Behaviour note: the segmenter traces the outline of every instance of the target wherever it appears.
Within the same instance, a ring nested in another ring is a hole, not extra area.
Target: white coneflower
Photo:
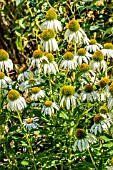
[[[113,44],[111,43],[106,43],[105,45],[104,43],[104,48],[101,50],[103,54],[109,58],[111,58],[109,57],[113,58]]]
[[[31,96],[31,100],[33,100],[38,101],[36,100],[45,96],[45,91],[40,89],[39,87],[33,87],[31,90],[32,95]]]
[[[68,28],[65,33],[65,39],[68,40],[69,44],[71,42],[77,43],[81,43],[80,44],[84,42],[84,38],[86,42],[86,40],[87,36],[83,30],[84,29],[80,28],[80,25],[77,20],[74,19],[70,21],[68,27]]]
[[[76,54],[75,54],[74,58],[77,62],[79,66],[80,65],[85,62],[86,63],[88,64],[90,60],[92,55],[87,52],[84,48],[80,48]]]
[[[105,105],[101,106],[100,105],[99,111],[101,116],[105,119],[107,118],[111,118],[109,113],[108,112],[108,107]]]
[[[105,72],[107,65],[105,59],[104,61],[104,56],[102,52],[99,50],[95,52],[92,56],[92,62],[91,60],[90,64],[93,70],[97,70],[99,73],[102,68],[103,72]]]
[[[58,107],[57,103],[50,101],[46,101],[43,106],[41,112],[42,113],[47,114],[45,115],[49,114],[50,116],[55,113],[55,109],[56,110],[58,111],[59,109],[59,105]]]
[[[62,98],[60,102],[60,106],[62,107],[66,107],[68,111],[71,107],[74,108],[76,107],[76,101],[79,101],[77,99],[78,95],[76,94],[75,93],[75,88],[74,87],[70,85],[65,85],[67,86],[63,86],[62,89]]]
[[[76,68],[74,67],[78,64],[77,63],[74,58],[74,54],[70,52],[66,52],[63,57],[63,59],[61,63],[62,68],[67,69],[71,69],[69,70]]]
[[[32,75],[32,72],[30,70],[26,70],[28,69],[24,66],[19,69],[19,74],[17,78],[18,81],[23,81],[24,83],[25,79],[29,79]]]
[[[91,69],[90,65],[89,65],[86,63],[82,63],[79,68],[80,73],[81,71],[81,76],[79,78],[81,84],[81,88],[82,88],[86,85],[87,85],[88,82],[92,84],[93,84],[97,85],[99,81],[99,80],[96,75],[94,71],[92,70]]]
[[[91,128],[90,131],[96,135],[97,135],[98,131],[100,133],[102,133],[103,130],[108,130],[110,128],[111,124],[111,120],[108,118],[104,119],[104,117],[102,115],[98,114],[96,115],[95,115],[94,119],[94,123]]]
[[[6,75],[2,72],[0,72],[0,88],[2,88],[2,89],[7,87],[11,85],[11,79],[9,77],[5,76]]]
[[[41,43],[40,41],[43,52],[45,49],[46,52],[50,52],[58,50],[58,45],[56,40],[55,39],[55,32],[51,29],[47,29],[43,31],[41,35]]]
[[[29,130],[33,129],[37,129],[38,127],[37,122],[39,119],[38,120],[35,116],[34,118],[30,118],[26,119],[23,120],[23,125]]]
[[[91,101],[92,102],[98,100],[98,94],[95,90],[94,92],[94,88],[93,85],[89,84],[87,84],[86,86],[85,84],[84,90],[81,94],[81,97],[82,101],[87,100]]]
[[[89,45],[85,46],[85,49],[90,52],[93,53],[91,52],[96,52],[98,50],[102,49],[103,47],[101,44],[97,43],[98,42],[94,39],[90,39]]]
[[[44,74],[57,74],[55,73],[59,72],[58,66],[56,62],[54,61],[54,57],[51,53],[47,53],[49,54],[46,54],[47,60],[48,58],[48,64],[46,61],[43,65],[44,70]]]
[[[109,95],[109,85],[111,81],[110,80],[108,77],[105,77],[101,78],[101,79],[98,84],[100,86],[101,90],[99,94],[100,101],[106,101],[106,100]]]
[[[94,135],[90,134],[86,134],[85,130],[80,128],[78,129],[77,129],[75,134],[76,138],[76,140],[73,147],[73,148],[75,152],[76,148],[80,149],[78,150],[82,152],[83,151],[88,149],[89,147],[89,143],[95,143],[96,141],[96,139]]]
[[[61,22],[57,20],[57,15],[55,11],[51,8],[46,12],[46,16],[44,17],[46,17],[46,21],[43,22],[41,26],[41,29],[42,31],[48,28],[49,28],[57,32],[62,30]]]
[[[33,86],[37,86],[44,83],[45,81],[42,79],[41,78],[39,79],[30,78],[30,79],[26,81],[21,83],[19,86],[19,90],[23,92],[24,91],[28,92],[30,88],[35,87]]]
[[[4,49],[0,49],[0,71],[5,72],[3,71],[7,71],[7,72],[12,70],[13,68],[13,64],[11,59],[9,59],[9,55]]]
[[[46,58],[41,50],[35,50],[33,53],[33,55],[31,59],[30,69],[31,67],[35,67],[36,66],[39,70],[43,61],[47,61],[47,58]]]
[[[26,106],[26,102],[24,98],[20,96],[20,94],[17,90],[13,90],[13,89],[9,91],[8,94],[8,100],[7,109],[11,111],[19,111],[23,110]]]

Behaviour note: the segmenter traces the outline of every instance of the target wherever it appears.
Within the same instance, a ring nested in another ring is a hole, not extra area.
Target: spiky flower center
[[[98,114],[94,116],[94,122],[95,124],[99,124],[100,122],[104,120],[104,118],[99,114]]]
[[[97,43],[98,42],[94,39],[90,39],[90,43],[89,41],[90,45],[93,45]]]
[[[66,52],[64,55],[64,59],[67,60],[73,60],[74,58],[74,54],[70,52]]]
[[[100,87],[104,87],[110,83],[110,79],[106,77],[105,78],[101,78],[99,85],[100,83]]]
[[[43,104],[47,107],[51,107],[52,105],[52,101],[47,101]]]
[[[45,57],[46,55],[50,53],[48,52],[44,52],[45,53],[43,53]]]
[[[26,71],[27,70],[26,66],[24,66],[20,68],[19,71],[20,74]]]
[[[109,91],[112,96],[113,96],[113,84],[112,82],[109,88]]]
[[[9,59],[9,55],[4,49],[0,49],[0,61],[4,61]]]
[[[108,111],[108,109],[106,105],[102,105],[104,106],[101,106],[99,110],[101,112],[99,113],[106,114]]]
[[[27,125],[28,124],[32,124],[33,122],[34,121],[30,118],[26,120]]]
[[[13,90],[13,89],[9,91],[8,96],[9,100],[13,101],[18,99],[20,97],[20,93],[16,90]]]
[[[69,96],[74,95],[75,91],[75,88],[73,86],[69,85],[65,86],[63,86],[62,89],[62,95]]]
[[[98,62],[102,62],[100,61],[104,60],[104,56],[102,52],[99,50],[95,52],[92,57],[94,61]]]
[[[87,84],[84,89],[86,93],[90,93],[94,90],[93,85],[89,84]]]
[[[80,71],[86,71],[90,70],[90,66],[88,64],[84,63],[83,62],[80,66]]]
[[[41,37],[44,41],[47,41],[53,38],[55,38],[55,32],[51,29],[46,29],[42,32]]]
[[[113,51],[113,44],[111,43],[107,43],[105,44],[104,45],[104,49],[112,49]]]
[[[41,58],[43,56],[43,52],[40,50],[35,50],[33,53],[33,57],[36,58]]]
[[[36,80],[32,78],[30,79],[29,80],[29,84],[33,84],[37,81]]]
[[[77,53],[78,53],[79,56],[85,56],[86,54],[86,50],[84,48],[80,48]]]
[[[70,21],[68,26],[69,30],[73,32],[77,32],[79,30],[80,26],[79,22],[76,20],[74,19]]]
[[[47,57],[49,62],[52,63],[54,61],[54,57],[51,53],[47,53],[49,54],[46,54],[46,58]]]
[[[31,90],[31,91],[33,94],[37,94],[40,90],[41,89],[37,87],[33,87]]]
[[[0,79],[4,79],[5,75],[3,72],[0,72]]]
[[[57,15],[55,11],[51,8],[46,12],[46,17],[45,15],[46,19],[47,20],[56,20],[57,19]]]
[[[86,137],[86,133],[84,129],[79,128],[78,130],[77,128],[75,135],[78,140],[84,139]]]

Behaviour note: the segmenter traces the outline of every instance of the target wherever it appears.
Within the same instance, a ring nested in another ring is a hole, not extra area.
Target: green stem
[[[71,166],[72,160],[71,162],[72,150],[71,146],[72,140],[72,136],[73,128],[71,126],[71,115],[72,117],[71,112],[73,111],[69,111],[69,129],[70,127],[69,132],[69,170],[73,169],[72,168]]]
[[[52,97],[52,89],[51,78],[49,74],[49,81],[50,93],[50,97]]]
[[[10,158],[9,158],[6,146],[5,142],[4,145],[4,151],[6,155],[7,160],[8,158],[9,165],[12,169],[12,164]]]
[[[30,152],[32,156],[33,160],[34,168],[34,170],[37,170],[35,160],[34,153],[32,147],[31,137],[29,133],[27,136],[28,137],[26,137],[30,148]]]
[[[107,72],[109,59],[107,56],[107,61],[106,62],[107,64],[105,73],[105,77],[107,77]]]
[[[89,155],[93,164],[93,165],[95,168],[95,170],[99,170],[98,169],[96,166],[92,156],[90,150],[88,148]]]
[[[2,88],[0,88],[0,115],[2,112]]]
[[[76,54],[77,49],[76,42],[74,45],[74,53]]]
[[[102,150],[103,145],[101,140],[100,141],[101,154],[101,169],[103,170],[104,161],[103,154],[103,148]]]
[[[63,161],[61,161],[61,170],[63,170]]]
[[[30,148],[29,152],[32,156],[31,163],[33,161],[34,166],[34,170],[37,170],[35,160],[34,153],[32,147],[31,138],[30,134],[27,133],[26,136],[26,138]],[[18,117],[20,121],[21,125],[22,124],[22,120],[20,114],[20,112],[16,112],[18,113]],[[24,128],[24,129],[26,132],[28,131]],[[32,159],[33,159],[33,160],[32,161]]]

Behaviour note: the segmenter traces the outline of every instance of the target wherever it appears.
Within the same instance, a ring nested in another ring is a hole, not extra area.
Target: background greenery
[[[65,49],[72,49],[64,39],[64,35],[66,27],[70,20],[74,18],[77,19],[89,38],[96,38],[98,42],[102,44],[113,41],[113,1],[108,0],[102,1],[91,0],[93,1],[69,0],[22,0],[0,0],[0,47],[6,50],[9,54],[11,59],[13,59],[13,63],[20,65],[25,64],[29,57],[32,57],[33,51],[40,46],[40,25],[45,19],[45,14],[48,9],[52,6],[55,10],[58,15],[58,20],[62,21],[63,31],[59,35],[58,43],[59,43],[60,54],[62,55],[65,53]],[[29,103],[27,109],[24,110],[22,114],[22,119],[26,114],[26,110],[30,111],[29,112],[29,116],[35,115],[40,118],[39,124],[41,125],[39,129],[34,131],[30,134],[33,145],[33,150],[35,150],[35,154],[37,166],[38,169],[48,169],[52,170],[57,169],[62,170],[62,166],[65,170],[69,169],[69,165],[70,159],[69,160],[70,141],[68,133],[70,128],[70,122],[72,127],[74,122],[76,122],[78,117],[74,117],[70,120],[68,113],[66,111],[66,115],[62,110],[57,116],[49,117],[42,117],[40,109],[29,109]],[[25,137],[26,133],[22,128],[18,129],[19,124],[19,120],[15,115],[15,113],[10,114],[5,108],[0,119],[0,125],[4,122],[4,124],[7,124],[10,129],[7,135],[2,131],[5,127],[0,126],[0,134],[4,135],[0,141],[0,170],[9,169],[15,170],[19,168],[21,170],[33,169],[32,161],[32,155],[28,154],[29,147],[28,143]],[[104,141],[103,147],[95,143],[94,148],[93,156],[97,165],[98,165],[99,170],[106,169],[105,167],[108,165],[113,154],[113,142],[110,135],[106,134],[98,139]],[[98,112],[98,109],[96,110],[98,103],[95,103],[95,109],[94,111],[93,105],[89,104],[84,112],[79,109],[85,107],[86,103],[83,104],[74,110],[73,114],[80,114],[84,117],[79,121],[79,127],[88,126],[85,128],[90,128],[93,120],[93,116]],[[80,151],[76,151],[76,160],[74,153],[71,158],[72,164],[72,170],[76,169],[83,170],[87,170],[94,169],[88,152],[82,153]],[[56,76],[57,87],[53,85],[53,91],[61,88],[61,84],[57,82],[63,82],[65,74],[61,74]],[[46,81],[46,85],[49,89],[48,82],[48,78],[44,77]],[[106,165],[103,167],[103,158]],[[14,73],[12,71],[12,75],[15,75],[15,70]],[[6,160],[10,157],[9,161]],[[101,155],[103,157],[101,160]],[[71,147],[72,150],[72,144]]]

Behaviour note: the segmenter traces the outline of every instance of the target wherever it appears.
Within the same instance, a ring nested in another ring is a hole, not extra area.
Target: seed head
[[[108,113],[108,109],[106,105],[100,106],[100,110],[99,108],[100,113],[104,114]]]
[[[94,122],[95,124],[99,124],[100,122],[104,120],[104,118],[99,114],[98,114],[94,116]]]
[[[88,64],[84,63],[83,62],[80,66],[80,71],[86,71],[90,70],[90,66]]]
[[[47,57],[49,62],[52,63],[54,61],[54,57],[51,53],[47,53],[49,54],[46,54],[46,58]]]
[[[84,129],[79,128],[78,130],[77,128],[75,135],[78,140],[84,139],[86,137],[86,133]]]
[[[89,84],[87,84],[84,89],[86,93],[90,93],[94,90],[93,85]]]
[[[36,58],[41,58],[43,56],[43,52],[40,50],[35,50],[33,53],[33,57]]]
[[[105,45],[104,43],[104,48],[107,49],[112,49],[113,51],[113,44],[111,43],[106,43]]]
[[[3,79],[4,79],[5,75],[3,72],[0,72],[0,80]]]
[[[33,87],[31,90],[31,91],[33,94],[37,94],[40,90],[41,89],[37,87]]]
[[[98,42],[94,39],[90,39],[90,43],[89,41],[90,45],[93,45],[97,43]]]
[[[46,19],[47,20],[56,20],[57,19],[57,15],[55,11],[51,8],[46,12],[46,17],[45,15]]]
[[[80,48],[77,53],[78,53],[79,56],[85,56],[86,54],[86,50],[84,48]]]
[[[110,83],[110,79],[106,77],[105,78],[101,78],[99,85],[100,83],[100,87],[104,87]]]
[[[70,21],[68,26],[69,30],[73,32],[77,32],[79,30],[80,26],[80,25],[77,20],[74,19]]]
[[[47,107],[51,107],[52,103],[52,101],[47,101],[43,104]]]
[[[8,95],[8,99],[12,101],[16,100],[20,97],[20,93],[16,90],[13,90],[13,89],[9,91]]]
[[[74,58],[74,54],[70,52],[66,52],[64,55],[64,59],[67,60],[73,60]]]
[[[26,120],[27,125],[28,124],[32,124],[33,122],[34,121],[30,118]]]
[[[44,41],[47,41],[53,38],[55,38],[55,32],[51,29],[46,29],[42,32],[41,37]]]
[[[94,61],[98,62],[102,62],[100,61],[104,60],[104,56],[102,52],[99,50],[95,52],[92,57]]]
[[[62,89],[62,95],[69,96],[74,95],[75,91],[75,88],[73,86],[69,85],[65,86],[63,86]]]
[[[3,61],[8,60],[9,59],[9,55],[4,49],[0,49],[0,62]]]

